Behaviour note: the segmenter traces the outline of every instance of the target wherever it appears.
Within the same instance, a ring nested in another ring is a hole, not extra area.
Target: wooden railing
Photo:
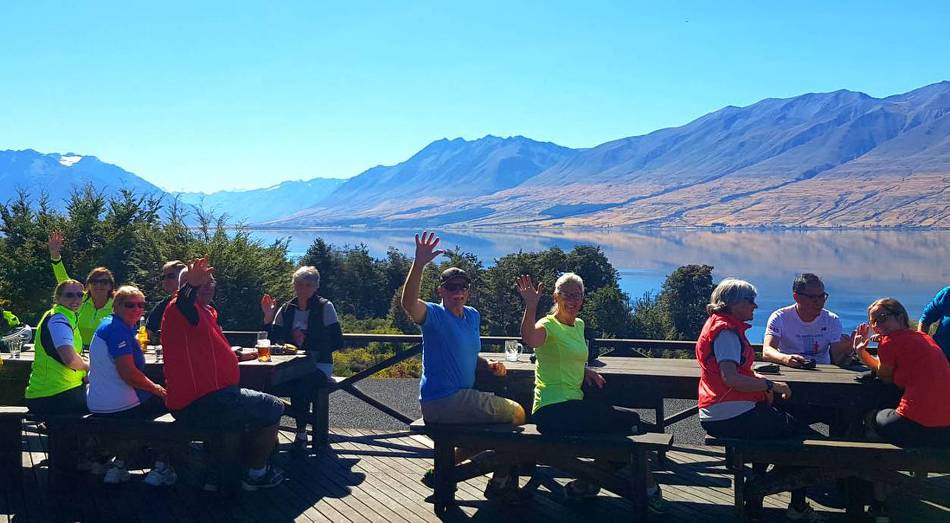
[[[346,378],[335,378],[330,380],[329,391],[342,390],[373,407],[401,422],[409,424],[413,421],[412,417],[356,388],[356,383],[407,359],[421,355],[422,349],[422,335],[349,333],[343,335],[344,347],[359,347],[373,342],[392,343],[412,346]],[[654,340],[648,339],[624,339],[592,338],[588,340],[589,347],[600,356],[606,355],[624,357],[661,357],[676,350],[681,355],[685,352],[691,354],[695,347],[695,341]],[[672,424],[694,415],[697,411],[696,407],[690,407],[665,418],[662,402],[656,407],[658,419],[664,419],[663,425]],[[256,340],[257,331],[224,331],[233,344],[242,345],[239,341],[253,345]],[[508,340],[522,341],[518,336],[481,336],[482,347],[501,347]],[[316,414],[322,421],[321,425],[327,425],[328,412],[321,412]],[[319,407],[322,410],[329,410],[325,399]],[[761,352],[761,345],[753,345],[757,352]],[[324,426],[317,428],[318,433],[324,431]],[[328,392],[324,391],[323,398],[327,397]],[[489,349],[482,352],[494,352]]]

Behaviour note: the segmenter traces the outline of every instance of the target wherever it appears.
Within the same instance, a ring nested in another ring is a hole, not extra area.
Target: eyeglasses
[[[167,280],[178,279],[179,276],[178,273],[166,273],[168,274],[163,274],[162,277],[163,280]]]
[[[127,309],[144,309],[145,307],[145,303],[143,302],[125,302],[124,304],[123,302],[123,307]]]
[[[83,292],[63,292],[61,295],[62,298],[69,299],[78,299],[83,297]]]
[[[88,280],[88,283],[92,285],[111,285],[112,281],[108,279],[105,279],[96,278]]]
[[[797,294],[800,296],[806,297],[813,300],[822,301],[826,301],[829,296],[828,292],[823,292],[819,294],[809,294],[801,292],[795,294]]]
[[[451,292],[455,292],[469,289],[469,284],[465,283],[450,283],[448,284],[443,284],[442,287],[447,290]]]

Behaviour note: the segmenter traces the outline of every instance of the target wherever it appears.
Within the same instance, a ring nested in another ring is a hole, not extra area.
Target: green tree
[[[705,308],[714,287],[712,280],[712,273],[713,267],[708,265],[686,265],[678,268],[671,273],[664,282],[659,297],[661,309],[669,324],[668,339],[681,340],[693,340],[697,338],[707,317]]]

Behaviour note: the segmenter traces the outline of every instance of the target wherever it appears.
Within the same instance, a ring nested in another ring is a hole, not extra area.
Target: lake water
[[[792,303],[790,285],[797,272],[813,272],[822,277],[830,297],[825,307],[839,314],[847,331],[866,319],[866,306],[878,297],[891,296],[901,300],[914,320],[937,291],[950,283],[950,231],[725,231],[658,229],[634,231],[553,230],[547,231],[508,230],[499,232],[439,231],[443,247],[455,247],[474,253],[489,266],[500,256],[519,251],[531,252],[557,246],[567,251],[577,245],[592,244],[601,246],[612,264],[620,271],[622,288],[633,298],[648,292],[657,292],[667,275],[678,266],[686,264],[706,264],[714,266],[714,280],[734,275],[751,282],[759,289],[758,308],[749,337],[754,342],[761,342],[767,317],[775,309]],[[414,253],[413,231],[349,229],[310,231],[253,231],[256,237],[266,240],[289,237],[291,255],[301,256],[316,236],[337,246],[365,244],[373,256],[382,257],[390,246],[410,256]]]

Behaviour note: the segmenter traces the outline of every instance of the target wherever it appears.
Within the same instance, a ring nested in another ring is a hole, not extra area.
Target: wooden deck
[[[436,521],[431,505],[423,500],[432,492],[418,481],[431,463],[431,441],[403,432],[332,429],[331,449],[305,457],[290,453],[283,447],[274,460],[288,472],[289,479],[280,487],[256,493],[243,493],[230,499],[198,490],[203,481],[202,470],[179,467],[180,481],[175,487],[155,489],[141,483],[142,471],[134,472],[132,482],[118,486],[101,485],[98,477],[78,474],[69,479],[70,486],[57,494],[50,492],[46,467],[45,438],[28,425],[24,461],[23,489],[15,488],[7,482],[0,487],[0,522],[49,521],[199,521],[203,522],[302,521],[307,522]],[[670,462],[656,473],[670,507],[668,514],[653,521],[719,522],[732,520],[731,478],[724,473],[722,450],[714,447],[677,447],[668,455]],[[536,521],[608,521],[629,519],[629,503],[605,494],[590,502],[570,503],[542,488],[531,502],[519,507],[499,507],[486,502],[482,494],[487,478],[479,478],[459,485],[460,519],[525,523]],[[950,475],[925,479],[928,492],[923,501],[902,499],[895,506],[893,521],[947,521],[950,515]],[[829,514],[831,522],[845,520],[834,494],[816,491],[810,492],[813,506]],[[767,497],[766,521],[783,521],[787,495]],[[289,443],[292,433],[281,432],[282,443]]]

